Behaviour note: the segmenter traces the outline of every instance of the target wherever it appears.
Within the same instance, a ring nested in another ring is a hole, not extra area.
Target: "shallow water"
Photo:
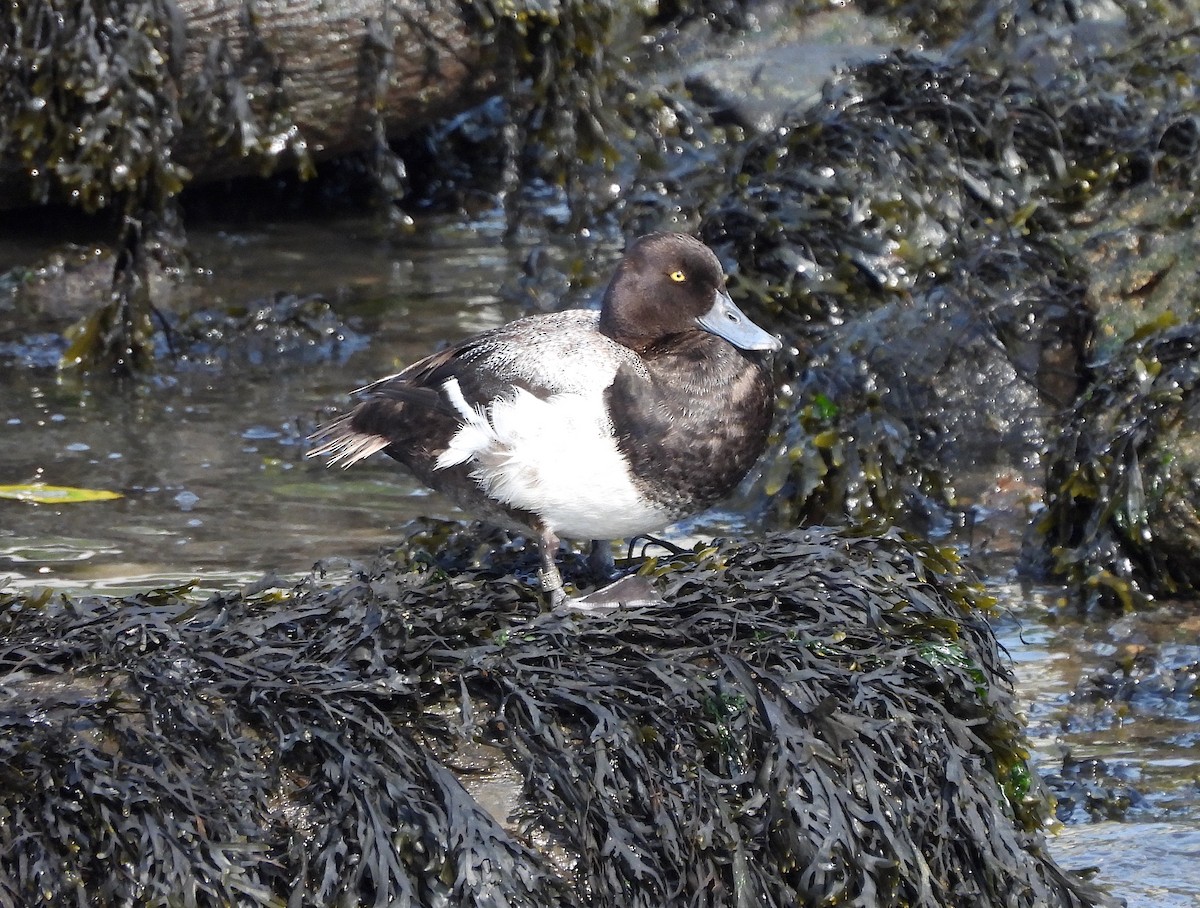
[[[1187,691],[1189,673],[1174,677],[1170,669],[1200,664],[1200,635],[1195,604],[1181,604],[1109,622],[1081,620],[1060,602],[1061,590],[1047,587],[1026,588],[1006,581],[990,584],[1004,612],[993,624],[1013,660],[1019,694],[1024,704],[1035,765],[1044,777],[1063,771],[1064,755],[1075,761],[1100,760],[1107,767],[1106,785],[1126,785],[1137,795],[1120,820],[1082,818],[1077,810],[1068,824],[1056,824],[1049,837],[1050,850],[1065,868],[1099,868],[1097,878],[1134,908],[1171,908],[1200,905],[1200,699]],[[1175,696],[1165,695],[1153,677],[1144,678],[1125,702],[1090,705],[1078,692],[1087,690],[1089,679],[1108,677],[1117,662],[1126,662],[1142,652],[1155,652],[1162,676],[1184,683]]]
[[[195,267],[188,284],[199,304],[246,303],[278,291],[323,295],[371,340],[337,360],[315,364],[288,359],[235,369],[190,369],[149,385],[116,386],[106,381],[78,383],[48,370],[5,369],[0,377],[0,484],[35,481],[120,491],[119,501],[50,506],[0,500],[0,587],[117,594],[193,582],[198,593],[239,585],[271,571],[299,577],[320,558],[367,558],[396,541],[396,528],[414,515],[457,516],[453,508],[380,457],[344,473],[304,459],[305,436],[350,390],[416,359],[440,343],[524,315],[528,308],[500,289],[518,280],[536,238],[505,236],[500,222],[425,221],[409,232],[384,234],[369,220],[293,221],[249,228],[212,225],[189,228]],[[1104,625],[1077,621],[1056,606],[1054,589],[1027,589],[998,577],[992,583],[1004,609],[996,626],[1014,661],[1040,769],[1049,774],[1061,770],[1064,751],[1076,759],[1101,759],[1143,797],[1120,822],[1072,822],[1051,836],[1051,849],[1067,867],[1098,866],[1101,879],[1134,907],[1200,905],[1200,707],[1195,699],[1133,701],[1121,716],[1080,716],[1069,701],[1082,680],[1111,665],[1113,655],[1152,644],[1177,666],[1200,661],[1200,630],[1183,612],[1151,614]],[[36,257],[48,237],[0,237],[0,269]],[[679,538],[740,529],[737,513],[709,515],[675,532]],[[592,239],[583,243],[605,272],[617,245]],[[585,304],[595,286],[578,290],[571,301]]]
[[[67,380],[50,370],[9,370],[0,402],[0,483],[33,482],[114,490],[125,495],[120,501],[54,506],[0,501],[0,585],[111,592],[198,577],[204,589],[241,581],[271,570],[300,574],[325,555],[369,556],[395,537],[388,529],[420,514],[450,515],[452,510],[382,458],[343,474],[304,458],[305,437],[318,422],[349,401],[348,392],[417,358],[441,342],[508,321],[524,312],[498,299],[497,288],[519,270],[526,250],[486,227],[464,238],[453,226],[430,225],[440,240],[431,244],[425,235],[384,240],[369,219],[285,224],[246,230],[193,231],[190,238],[197,270],[189,283],[200,306],[246,303],[280,291],[322,295],[336,304],[342,317],[369,330],[373,340],[341,361],[311,363],[286,359],[240,368],[196,368],[168,375],[148,386]]]
[[[1200,826],[1193,815],[1189,820],[1164,819],[1144,822],[1104,822],[1068,827],[1051,842],[1051,850],[1061,865],[1069,867],[1095,866],[1102,868],[1100,877],[1112,892],[1125,898],[1129,908],[1194,908],[1200,903]]]

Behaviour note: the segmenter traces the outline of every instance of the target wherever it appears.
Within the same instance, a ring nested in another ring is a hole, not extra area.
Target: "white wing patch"
[[[442,385],[442,390],[448,400],[455,408],[463,420],[462,426],[451,438],[445,451],[440,454],[435,465],[438,470],[468,462],[497,442],[496,433],[482,407],[473,407],[464,399],[458,379],[451,377]]]
[[[469,463],[472,475],[487,495],[507,505],[537,514],[558,534],[581,539],[614,539],[658,529],[670,522],[669,515],[640,496],[627,463],[617,447],[605,410],[602,392],[562,392],[543,399],[521,388],[493,400],[486,409],[468,404],[456,379],[452,378],[443,383],[442,392],[462,417],[462,425],[436,463],[437,470]]]

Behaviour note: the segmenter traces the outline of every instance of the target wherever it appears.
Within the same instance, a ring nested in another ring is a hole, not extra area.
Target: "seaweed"
[[[914,2],[910,0],[868,0],[863,5],[865,11],[874,15],[886,15],[904,31],[925,44],[944,45],[954,41],[960,42],[969,41],[971,46],[985,51],[987,57],[1008,58],[1020,37],[1079,21],[1081,4],[1074,0],[976,0],[966,3],[941,0],[937,2]]]
[[[191,174],[172,157],[181,122],[173,73],[180,64],[173,4],[162,0],[132,2],[40,0],[30,4],[10,4],[0,18],[0,74],[0,108],[12,115],[0,118],[0,156],[20,162],[27,170],[31,194],[38,203],[66,200],[88,212],[111,207],[118,216],[118,249],[109,301],[79,325],[63,363],[126,373],[136,372],[153,361],[151,314],[145,256],[155,248],[168,256],[177,246],[179,223],[173,200]]]
[[[1040,541],[1049,551],[1051,572],[1071,580],[1083,606],[1125,609],[1146,605],[1156,597],[1190,595],[1200,588],[1200,516],[1196,509],[1200,475],[1197,458],[1195,403],[1200,386],[1200,325],[1174,325],[1169,314],[1148,325],[1096,368],[1096,377],[1077,405],[1047,460],[1046,509],[1038,523]]]
[[[6,684],[32,679],[3,709],[4,864],[0,891],[19,904],[327,904],[462,903],[529,903],[530,893],[542,891],[538,904],[560,904],[561,887],[532,854],[473,803],[434,755],[445,732],[440,719],[422,714],[421,677],[402,662],[384,662],[406,639],[404,613],[390,614],[368,581],[298,597],[268,580],[243,594],[197,606],[172,589],[129,600],[29,603],[7,613],[3,653]],[[37,624],[60,634],[55,641],[34,636]],[[338,600],[356,603],[339,616]],[[463,900],[473,890],[479,902]]]
[[[820,103],[787,117],[776,131],[749,141],[720,202],[705,213],[700,233],[729,266],[731,292],[746,308],[783,327],[796,352],[785,365],[784,422],[775,460],[767,465],[767,512],[783,521],[858,522],[878,517],[914,526],[930,511],[958,511],[962,466],[1009,466],[1024,474],[1048,449],[1046,426],[1088,386],[1097,341],[1119,342],[1128,316],[1094,307],[1115,288],[1133,288],[1118,300],[1175,310],[1186,318],[1194,308],[1188,264],[1195,207],[1169,198],[1190,199],[1200,155],[1194,133],[1196,63],[1193,30],[1175,27],[1176,31],[1132,34],[1127,42],[1041,80],[1017,64],[989,69],[959,57],[935,59],[902,52],[858,66],[829,82]],[[1161,250],[1152,264],[1142,260],[1150,242]],[[1131,227],[1116,235],[1118,213]]]
[[[687,219],[711,200],[730,154],[725,132],[679,85],[661,85],[649,75],[683,64],[677,46],[680,28],[701,20],[721,34],[752,26],[753,16],[739,0],[691,0],[634,11],[622,4],[600,3],[510,5],[479,0],[473,5],[505,87],[501,93],[468,112],[432,125],[396,145],[410,172],[418,175],[402,204],[411,208],[462,206],[466,200],[502,200],[511,230],[538,217],[586,231],[616,217],[628,228],[636,217],[647,233],[678,213]]]
[[[981,613],[990,603],[946,551],[900,538],[840,535],[824,530],[775,534],[753,544],[724,542],[640,564],[669,605],[607,612],[542,611],[536,592],[512,578],[537,562],[520,538],[423,522],[400,550],[332,584],[319,572],[297,585],[274,578],[198,602],[182,587],[126,598],[0,595],[0,902],[57,904],[253,904],[660,905],[665,904],[1108,905],[1107,897],[1056,867],[1043,850],[1039,829],[1050,808],[1028,760],[1007,666]],[[459,754],[481,745],[504,748],[522,780],[521,806],[512,818],[494,818],[471,797],[456,774]]]
[[[14,114],[0,122],[0,153],[27,166],[35,201],[45,203],[58,195],[90,212],[115,204],[127,214],[145,191],[164,198],[177,192],[189,175],[171,156],[180,121],[170,74],[180,61],[174,58],[173,4],[158,0],[118,3],[96,0],[81,3],[41,0],[32,4],[9,4],[1,20],[4,40],[0,47],[0,70],[6,75],[0,88],[0,107]]]
[[[781,317],[799,338],[809,338],[827,326],[901,297],[945,273],[954,257],[1006,231],[1017,237],[1057,236],[1067,244],[1073,218],[1101,221],[1112,198],[1151,181],[1164,186],[1190,187],[1200,163],[1200,145],[1194,139],[1196,61],[1193,30],[1183,29],[1137,36],[1107,55],[1086,59],[1045,83],[1016,67],[995,73],[958,57],[935,59],[902,51],[858,66],[828,83],[821,102],[786,119],[777,131],[751,140],[720,204],[706,215],[702,227],[706,240],[737,265],[737,293]]]
[[[1068,104],[1019,78],[990,76],[961,62],[944,61],[898,52],[879,62],[863,64],[828,85],[821,103],[787,121],[776,133],[751,142],[721,204],[707,215],[701,229],[707,241],[739,266],[734,276],[738,295],[779,316],[798,338],[810,338],[827,326],[867,312],[889,300],[899,300],[946,274],[956,256],[969,253],[974,244],[1010,232],[1017,237],[1053,230],[1060,223],[1054,211],[1066,140],[1057,125]]]
[[[875,312],[829,328],[786,387],[783,407],[790,415],[780,426],[775,456],[768,460],[758,511],[776,525],[812,522],[863,524],[889,520],[911,529],[932,532],[947,520],[962,522],[973,505],[971,491],[962,489],[981,468],[1010,470],[1033,480],[1056,413],[1071,403],[1089,378],[1087,355],[1095,329],[1077,266],[1060,246],[1002,236],[979,242],[947,265],[947,273],[919,289],[910,300],[883,305]]]

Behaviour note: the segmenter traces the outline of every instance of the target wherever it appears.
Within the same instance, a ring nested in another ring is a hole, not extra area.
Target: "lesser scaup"
[[[467,339],[358,390],[362,402],[313,434],[322,443],[308,453],[347,467],[381,450],[407,466],[419,479],[482,519],[538,534],[543,588],[556,606],[567,600],[555,561],[560,536],[593,540],[593,564],[612,564],[609,540],[651,532],[709,507],[727,495],[748,471],[765,447],[775,396],[768,360],[781,342],[750,321],[729,298],[717,256],[699,240],[681,234],[653,234],[637,240],[627,251],[605,293],[600,311],[574,310],[528,317]]]

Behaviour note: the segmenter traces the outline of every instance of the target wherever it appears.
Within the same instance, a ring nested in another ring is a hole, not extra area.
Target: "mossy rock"
[[[1184,190],[1170,181],[1141,186],[1118,196],[1097,201],[1075,215],[1063,240],[1077,250],[1088,277],[1088,299],[1096,314],[1098,355],[1107,356],[1138,332],[1142,326],[1165,317],[1184,322],[1200,319],[1200,283],[1194,279],[1200,268],[1197,250],[1200,246],[1200,198],[1189,188]]]

